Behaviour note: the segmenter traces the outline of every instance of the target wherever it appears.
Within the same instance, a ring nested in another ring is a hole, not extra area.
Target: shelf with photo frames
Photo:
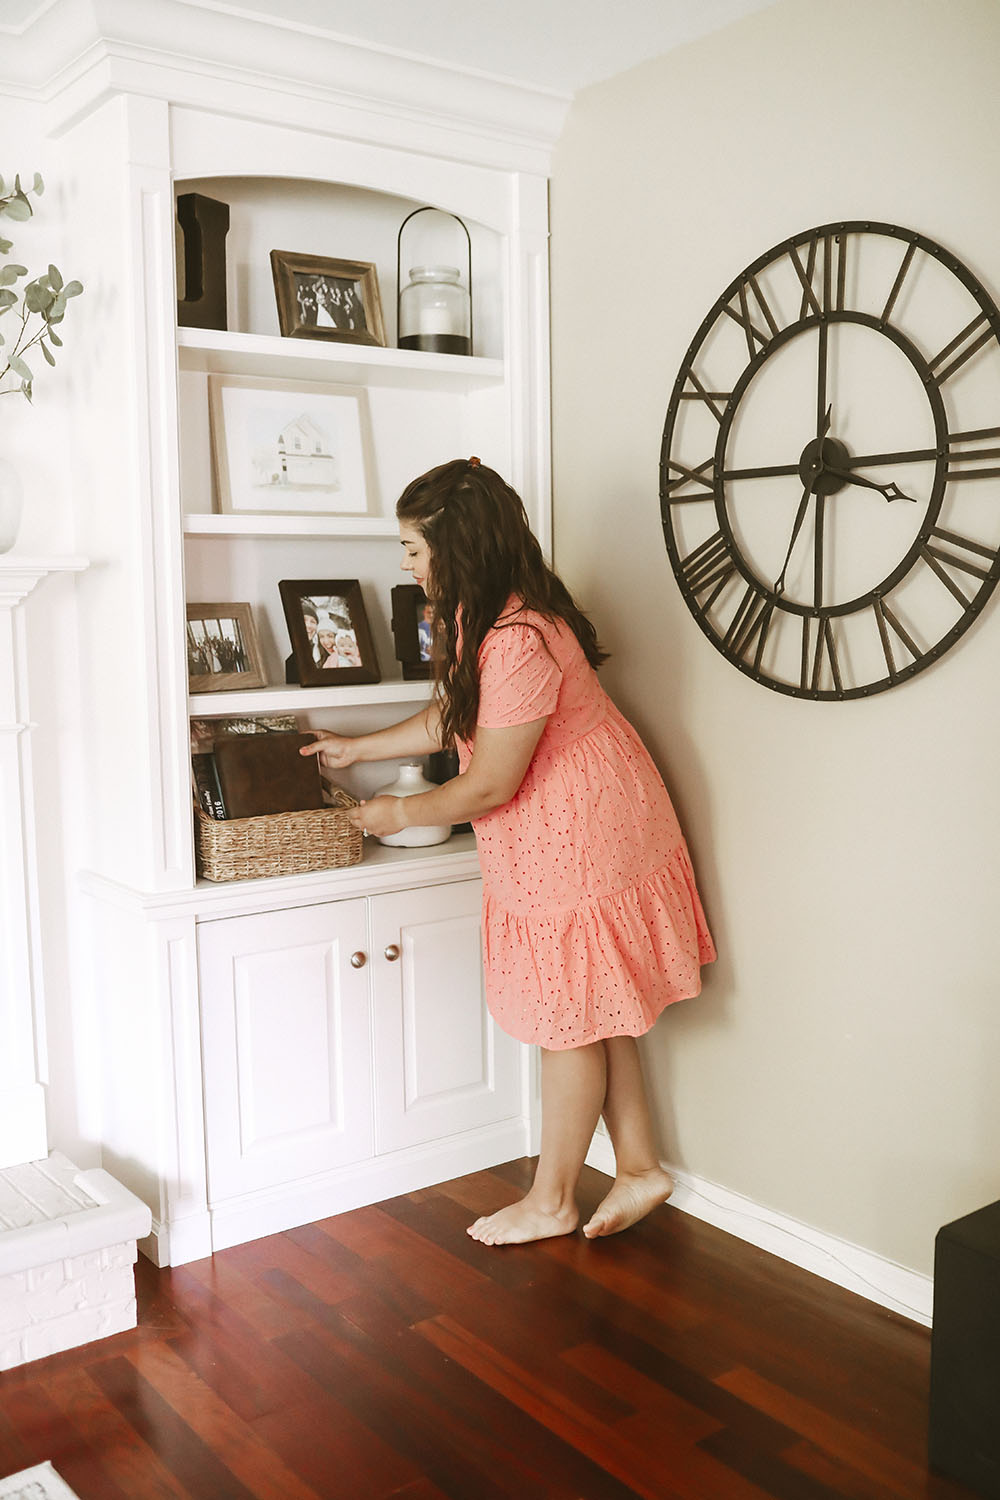
[[[443,354],[376,346],[341,344],[331,341],[179,327],[176,333],[180,370],[233,375],[255,375],[302,379],[326,379],[356,385],[381,386],[460,393],[502,384],[506,373],[503,359]]]
[[[403,681],[396,680],[369,684],[306,688],[294,684],[243,690],[224,690],[189,695],[189,713],[195,717],[307,711],[311,709],[365,707],[386,704],[419,704],[430,700],[433,685],[427,680]]]

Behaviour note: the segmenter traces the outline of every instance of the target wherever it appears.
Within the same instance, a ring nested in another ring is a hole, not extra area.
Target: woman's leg
[[[605,1041],[607,1084],[603,1112],[615,1151],[616,1163],[616,1182],[583,1229],[588,1239],[611,1234],[628,1227],[668,1198],[673,1188],[673,1181],[659,1164],[637,1044],[633,1037],[615,1037]]]
[[[521,1201],[476,1221],[467,1231],[473,1238],[490,1245],[525,1242],[574,1232],[579,1219],[575,1198],[577,1184],[605,1098],[606,1086],[605,1043],[601,1042],[559,1052],[542,1049],[542,1117],[541,1150],[532,1188]]]

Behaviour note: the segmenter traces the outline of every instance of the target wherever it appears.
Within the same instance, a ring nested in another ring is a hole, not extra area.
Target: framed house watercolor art
[[[218,503],[223,513],[307,515],[366,515],[369,510],[367,471],[368,432],[366,392],[362,389],[311,382],[231,375],[210,375],[209,400]]]

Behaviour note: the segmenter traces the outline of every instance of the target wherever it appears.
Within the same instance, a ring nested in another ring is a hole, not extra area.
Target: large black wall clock
[[[808,230],[766,252],[737,277],[709,311],[684,358],[668,405],[660,464],[662,522],[670,561],[686,602],[705,634],[735,667],[774,690],[805,698],[839,700],[874,694],[903,682],[941,656],[974,622],[1000,577],[1000,313],[977,279],[952,254],[916,232],[877,222],[843,222]]]

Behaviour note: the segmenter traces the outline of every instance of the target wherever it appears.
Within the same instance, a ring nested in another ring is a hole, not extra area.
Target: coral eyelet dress
[[[481,645],[479,726],[498,729],[549,718],[522,783],[512,801],[474,822],[483,876],[483,937],[487,1004],[498,1025],[517,1039],[559,1051],[619,1035],[645,1034],[668,1004],[700,993],[700,968],[716,956],[680,827],[663,782],[637,733],[608,698],[570,628],[511,602]],[[460,769],[472,759],[472,742],[458,742]]]

